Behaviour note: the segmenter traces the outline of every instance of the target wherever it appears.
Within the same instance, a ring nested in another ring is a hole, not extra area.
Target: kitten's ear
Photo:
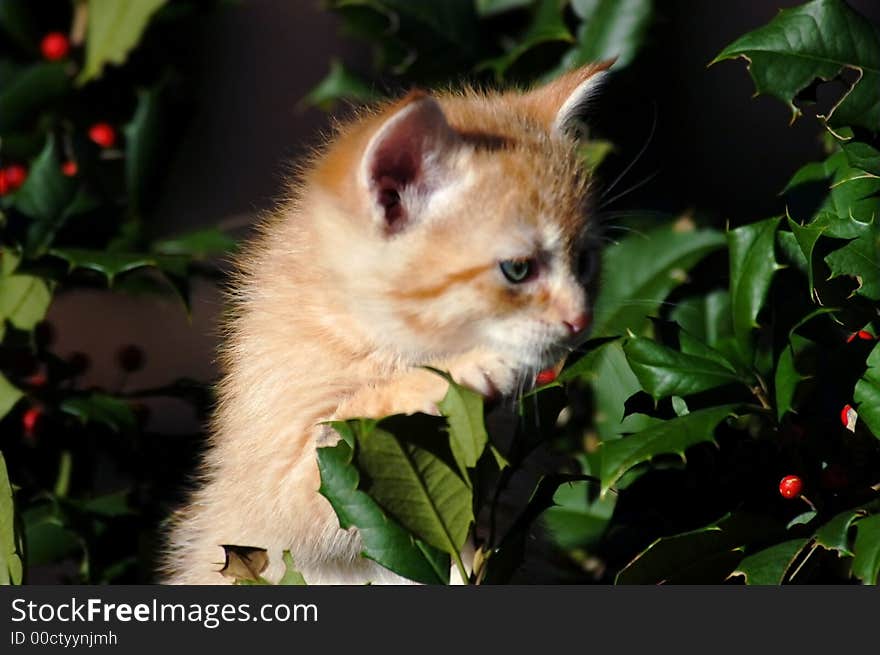
[[[525,111],[532,117],[552,131],[559,133],[570,133],[576,125],[576,118],[598,89],[602,80],[616,60],[612,59],[600,62],[591,63],[566,73],[550,82],[529,91],[521,97]]]
[[[442,183],[444,156],[453,146],[457,138],[437,101],[422,92],[413,92],[398,104],[399,108],[387,118],[370,140],[365,150],[361,166],[361,180],[371,197],[382,222],[385,233],[389,235],[399,232],[407,226],[423,203],[418,202]]]

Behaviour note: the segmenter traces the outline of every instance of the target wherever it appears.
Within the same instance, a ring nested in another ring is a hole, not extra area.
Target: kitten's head
[[[577,153],[575,117],[610,63],[584,67],[529,92],[483,93],[473,91],[434,95],[416,92],[344,128],[311,173],[311,183],[322,209],[318,229],[324,262],[344,288],[350,312],[379,348],[388,348],[415,363],[439,356],[487,347],[522,368],[541,368],[559,355],[558,347],[572,341],[588,327],[596,279],[597,227],[589,218],[590,179]]]

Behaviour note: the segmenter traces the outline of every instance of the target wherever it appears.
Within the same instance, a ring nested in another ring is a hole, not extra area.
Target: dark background
[[[644,156],[614,191],[623,190],[657,172],[653,179],[609,208],[617,210],[640,209],[667,212],[699,211],[721,225],[778,214],[784,208],[778,193],[797,166],[821,156],[821,129],[814,118],[804,117],[785,130],[791,114],[785,105],[771,97],[752,97],[754,88],[742,62],[724,62],[707,69],[708,62],[733,39],[769,21],[779,9],[802,3],[782,0],[656,0],[656,16],[643,52],[632,66],[611,80],[589,118],[595,133],[618,144],[607,177],[626,166],[644,144],[656,112],[657,128]],[[369,73],[369,48],[338,34],[339,22],[314,0],[242,0],[205,21],[191,38],[197,82],[195,113],[188,119],[150,224],[155,235],[168,235],[220,222],[242,237],[261,212],[271,207],[284,182],[285,167],[318,141],[329,118],[319,110],[302,108],[300,100],[325,74],[331,57],[339,57],[361,72]],[[182,375],[204,380],[216,377],[214,328],[223,303],[220,292],[205,282],[196,285],[191,319],[178,305],[96,291],[77,291],[55,298],[48,318],[58,327],[57,352],[86,351],[95,363],[83,383],[115,388],[160,384]],[[164,432],[188,432],[194,428],[194,417],[187,405],[168,399],[152,406],[151,427]],[[130,341],[141,345],[148,355],[144,370],[121,383],[114,359],[117,347]],[[880,24],[880,4],[874,0],[848,0],[859,11]]]

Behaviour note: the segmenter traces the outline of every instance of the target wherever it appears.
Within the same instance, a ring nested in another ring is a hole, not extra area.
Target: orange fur
[[[576,277],[576,257],[591,234],[587,201],[590,182],[576,154],[576,142],[560,129],[559,109],[579,103],[584,81],[608,65],[585,67],[526,94],[467,91],[434,95],[417,92],[364,114],[338,129],[335,137],[304,167],[287,200],[261,224],[260,233],[240,254],[221,357],[224,370],[208,448],[190,501],[173,517],[166,552],[164,580],[171,583],[221,583],[222,543],[267,547],[272,565],[265,575],[272,580],[280,575],[282,550],[289,549],[308,583],[399,583],[405,581],[361,556],[357,531],[342,531],[328,502],[319,495],[315,448],[336,438],[321,422],[331,419],[435,411],[447,382],[420,367],[426,363],[450,371],[454,378],[482,392],[509,393],[557,358],[574,322],[587,310],[589,285]],[[534,279],[514,286],[499,271],[500,260],[534,258],[540,269]],[[387,159],[390,173],[372,177],[371,152]],[[395,211],[405,212],[402,230],[382,223]],[[403,145],[385,152],[386,135]],[[424,132],[406,133],[411,123],[424,127]],[[376,193],[389,193],[389,210]],[[411,145],[419,160],[404,157]],[[382,191],[390,178],[396,187]]]

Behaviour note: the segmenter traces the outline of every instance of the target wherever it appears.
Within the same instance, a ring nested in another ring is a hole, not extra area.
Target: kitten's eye
[[[534,259],[513,259],[501,261],[499,265],[502,272],[506,279],[510,282],[516,284],[524,282],[534,275],[537,268]]]

